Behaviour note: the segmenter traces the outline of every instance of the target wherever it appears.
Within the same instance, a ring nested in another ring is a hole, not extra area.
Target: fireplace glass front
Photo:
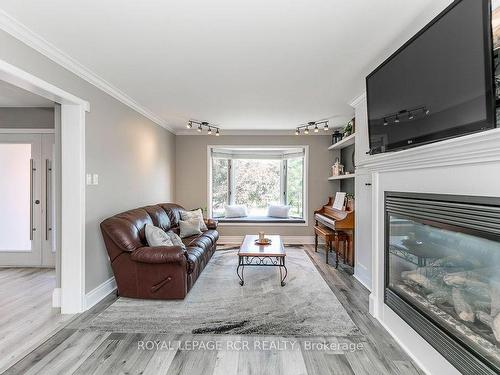
[[[500,368],[500,243],[494,231],[495,222],[500,216],[495,207],[486,206],[486,212],[481,213],[479,205],[473,205],[469,209],[466,204],[458,202],[440,202],[414,197],[405,202],[403,197],[386,197],[386,301],[388,292],[398,297],[427,320],[431,326],[436,326],[460,347],[496,371]],[[481,215],[487,224],[479,225],[474,221],[475,215]],[[433,337],[432,333],[425,338],[439,350],[440,342],[432,342]],[[410,325],[413,319],[406,317]]]

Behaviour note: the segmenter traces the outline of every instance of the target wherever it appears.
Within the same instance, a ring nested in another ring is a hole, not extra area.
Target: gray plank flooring
[[[0,268],[0,374],[35,349],[45,340],[52,336],[62,328],[71,320],[72,316],[60,314],[58,309],[52,308],[52,292],[55,286],[55,273],[54,269],[38,268]]]
[[[381,374],[417,375],[423,373],[376,320],[368,314],[368,291],[354,278],[342,270],[336,270],[331,264],[325,264],[324,252],[315,253],[312,246],[305,246],[305,250],[328,285],[343,305],[354,322],[361,330],[362,335],[348,338],[340,337],[315,338],[309,341],[320,343],[324,342],[355,346],[360,345],[361,349],[353,350],[340,347],[335,350],[309,350],[305,339],[280,337],[211,335],[131,334],[107,332],[97,332],[80,329],[81,325],[93,317],[112,303],[116,297],[111,295],[92,309],[68,322],[52,336],[28,352],[4,373],[9,374],[165,374],[201,374],[286,374],[309,375],[344,374],[348,375]],[[230,350],[226,344],[216,350],[190,350],[181,344],[192,341],[225,343],[239,341],[247,342],[250,350]],[[253,349],[254,342],[296,342],[294,347],[288,346],[284,349],[257,350]],[[170,348],[162,350],[143,350],[138,347],[138,340],[168,344]],[[29,272],[25,272],[25,277],[33,277]]]

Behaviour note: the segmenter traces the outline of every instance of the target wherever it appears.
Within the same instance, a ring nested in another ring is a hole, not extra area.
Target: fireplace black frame
[[[414,305],[409,299],[389,288],[389,274],[388,270],[389,260],[389,216],[406,217],[416,222],[436,227],[474,235],[500,242],[500,230],[496,233],[490,231],[456,225],[432,213],[426,212],[426,204],[443,204],[450,203],[457,206],[470,207],[479,206],[495,208],[500,212],[500,197],[470,196],[403,192],[385,191],[384,196],[384,303],[417,332],[463,374],[477,375],[482,374],[490,375],[497,374],[499,369],[488,359],[464,343],[452,332],[443,326],[439,326],[426,312]],[[389,208],[388,200],[402,198],[415,201],[415,209],[421,204],[422,212],[418,212],[413,215],[409,212],[399,213]],[[496,219],[500,225],[500,216]]]

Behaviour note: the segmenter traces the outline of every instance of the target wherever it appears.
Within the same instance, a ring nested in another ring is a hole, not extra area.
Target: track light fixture
[[[395,123],[399,123],[400,121],[398,115],[396,115],[394,121]]]
[[[205,121],[189,120],[189,121],[186,126],[188,129],[192,129],[194,125],[198,125],[197,126],[196,130],[200,133],[205,129],[207,129],[207,133],[208,135],[212,135],[215,129],[215,136],[220,136],[220,129],[219,127],[209,123]]]
[[[314,133],[318,133],[320,129],[319,127],[322,126],[324,131],[328,131],[329,129],[328,120],[323,120],[319,121],[312,121],[305,124],[297,126],[295,131],[295,135],[300,135],[301,133],[302,128],[303,130],[303,134],[307,135],[311,132],[310,131],[309,127]]]

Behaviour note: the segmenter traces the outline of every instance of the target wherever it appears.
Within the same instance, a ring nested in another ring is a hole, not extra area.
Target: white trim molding
[[[116,291],[117,287],[116,282],[114,277],[112,277],[107,280],[86,294],[85,299],[85,310],[90,309],[110,294]]]
[[[60,252],[61,256],[60,272],[61,276],[60,293],[56,292],[56,298],[60,294],[61,313],[72,314],[84,311],[85,303],[85,164],[85,114],[90,108],[89,103],[0,59],[0,79],[33,93],[49,99],[61,104],[61,224],[60,228],[61,238]]]
[[[493,129],[455,138],[445,140],[405,150],[374,155],[369,158],[358,163],[357,167],[379,172],[383,172],[439,167],[482,163],[500,161],[500,128]]]
[[[166,123],[163,119],[116,87],[56,47],[45,39],[11,16],[4,11],[0,9],[0,29],[1,29],[58,64],[111,96],[157,124],[175,134],[175,130]]]
[[[362,94],[356,97],[350,101],[349,105],[354,108],[358,106],[362,101],[366,99],[366,92],[363,92]]]
[[[20,129],[12,128],[3,128],[5,129],[0,129],[0,134],[53,134],[55,133],[55,129],[45,129],[39,128],[41,129],[33,128],[18,128]]]
[[[52,307],[55,308],[60,308],[61,306],[61,288],[54,288],[52,295]]]

